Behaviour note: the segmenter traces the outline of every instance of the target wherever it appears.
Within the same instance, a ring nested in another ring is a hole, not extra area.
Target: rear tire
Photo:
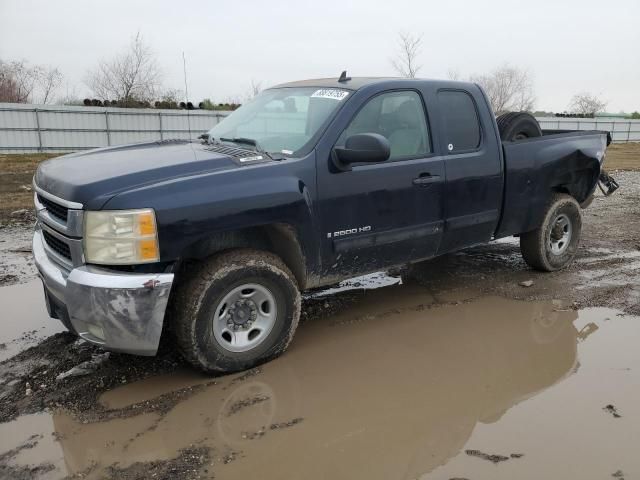
[[[511,112],[502,115],[497,118],[497,123],[500,136],[503,141],[513,141],[542,136],[542,131],[537,120],[534,116],[526,112]]]
[[[574,198],[566,194],[554,194],[548,204],[542,225],[537,229],[520,235],[520,249],[525,262],[534,269],[542,271],[553,271],[563,268],[569,264],[576,255],[580,239],[582,222],[580,207]]]
[[[190,272],[188,278],[178,284],[172,295],[170,319],[180,353],[189,363],[208,373],[228,373],[248,369],[272,359],[283,353],[291,342],[299,321],[301,298],[295,278],[281,259],[274,254],[253,250],[237,250],[216,255]]]

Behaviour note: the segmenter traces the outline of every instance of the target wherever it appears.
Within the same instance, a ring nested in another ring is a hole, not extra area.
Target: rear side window
[[[474,101],[468,93],[459,91],[440,91],[438,94],[440,108],[445,135],[445,144],[448,152],[456,152],[474,150],[479,147],[481,139],[481,132]]]

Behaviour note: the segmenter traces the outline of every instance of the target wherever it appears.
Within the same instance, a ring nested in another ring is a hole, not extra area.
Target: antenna
[[[343,70],[338,80],[338,82],[343,83],[348,81],[352,78],[347,76],[347,71],[345,70],[344,72]]]
[[[187,109],[187,119],[189,135],[189,140],[192,140],[191,135],[190,116],[188,104],[189,104],[188,95],[187,73],[186,70],[186,59],[184,51],[182,52],[183,60],[183,70],[184,74],[185,92],[185,105]]]

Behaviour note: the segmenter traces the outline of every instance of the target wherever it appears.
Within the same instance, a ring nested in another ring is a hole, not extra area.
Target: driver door
[[[361,133],[379,133],[388,139],[391,149],[391,156],[386,162],[353,164],[350,172],[334,169],[330,158],[327,165],[318,165],[318,183],[320,200],[320,219],[322,227],[322,253],[324,275],[346,277],[379,270],[383,268],[433,256],[439,245],[443,229],[443,197],[445,178],[443,159],[434,153],[422,95],[417,90],[394,90],[378,94],[365,101],[336,142],[336,146],[343,146],[349,136]]]

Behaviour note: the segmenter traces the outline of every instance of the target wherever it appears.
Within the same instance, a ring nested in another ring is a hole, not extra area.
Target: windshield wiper
[[[241,137],[227,138],[221,137],[217,140],[221,141],[225,141],[234,143],[247,144],[251,145],[257,148],[258,148],[258,142],[254,139],[249,138],[245,137]]]

